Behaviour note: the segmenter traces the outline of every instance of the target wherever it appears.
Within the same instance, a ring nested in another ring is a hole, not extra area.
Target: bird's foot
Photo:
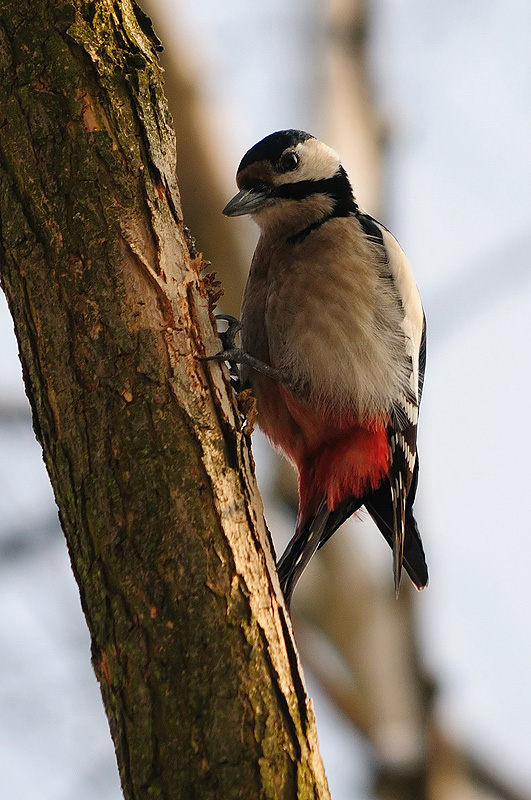
[[[296,389],[295,385],[279,370],[257,359],[235,345],[235,337],[241,329],[241,322],[231,315],[219,314],[215,319],[220,319],[228,322],[228,327],[226,331],[219,333],[223,348],[219,353],[201,358],[202,361],[227,361],[230,366],[231,377],[239,379],[239,372],[236,365],[244,365],[260,373],[285,386],[292,391]]]
[[[220,352],[210,356],[201,357],[200,361],[223,361],[228,362],[232,385],[236,392],[240,392],[243,388],[239,371],[238,366],[239,361],[237,356],[241,349],[235,346],[235,338],[237,334],[241,329],[241,323],[238,319],[231,315],[221,314],[216,314],[216,320],[226,321],[229,325],[225,331],[218,331],[218,335],[222,343],[222,349]]]
[[[222,342],[223,347],[223,351],[228,351],[236,349],[235,340],[237,334],[241,331],[242,325],[241,321],[231,315],[225,314],[216,314],[216,320],[221,320],[228,323],[227,329],[224,331],[218,331],[218,334]]]

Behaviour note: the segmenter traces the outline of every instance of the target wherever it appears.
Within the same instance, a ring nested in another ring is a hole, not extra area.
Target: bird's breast
[[[270,241],[264,234],[258,245],[246,290],[242,312],[242,344],[245,350],[284,372],[292,383],[299,385],[310,408],[327,410],[333,416],[356,416],[360,419],[383,418],[388,415],[393,402],[407,384],[410,368],[402,323],[404,314],[392,283],[384,277],[386,270],[379,251],[365,238],[355,218],[332,219],[295,246],[283,241]]]

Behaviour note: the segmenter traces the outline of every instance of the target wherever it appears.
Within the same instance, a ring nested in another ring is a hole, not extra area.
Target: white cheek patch
[[[316,181],[333,177],[336,173],[340,165],[340,159],[337,153],[329,147],[316,139],[309,139],[295,146],[294,152],[299,155],[300,161],[298,168],[290,172],[283,173],[278,182],[282,184],[287,183],[296,183],[301,181],[310,180]]]

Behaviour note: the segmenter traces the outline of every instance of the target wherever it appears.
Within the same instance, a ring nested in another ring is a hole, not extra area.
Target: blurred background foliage
[[[531,271],[529,263],[531,223],[531,5],[522,0],[258,0],[150,0],[143,4],[165,46],[162,61],[178,139],[178,170],[185,220],[200,250],[224,283],[223,311],[236,314],[257,233],[247,220],[225,220],[219,211],[234,192],[234,173],[244,151],[269,132],[290,126],[309,130],[340,152],[361,205],[391,228],[410,257],[426,305],[429,341],[428,370],[420,427],[421,479],[417,509],[432,576],[428,589],[419,596],[405,581],[398,602],[393,597],[390,551],[365,515],[346,524],[320,552],[297,587],[293,604],[294,628],[316,710],[321,747],[334,800],[525,800],[531,796],[531,649],[528,616],[531,598],[527,569],[531,556],[525,425],[530,388],[528,345],[531,334]],[[10,322],[2,304],[0,330],[0,785],[11,800],[118,800],[120,792],[111,742],[89,660],[89,641],[22,386]],[[268,523],[280,553],[293,531],[297,493],[293,473],[257,434],[253,444]]]

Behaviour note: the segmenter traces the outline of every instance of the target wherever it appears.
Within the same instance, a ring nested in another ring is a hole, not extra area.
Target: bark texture
[[[317,746],[313,713],[305,693],[285,611],[282,605],[248,447],[221,367],[202,365],[197,356],[219,349],[200,273],[201,259],[190,254],[184,235],[175,175],[175,144],[149,25],[131,0],[0,0],[0,259],[2,283],[13,316],[28,396],[60,514],[92,639],[93,660],[110,723],[126,799],[325,798],[329,796]]]

